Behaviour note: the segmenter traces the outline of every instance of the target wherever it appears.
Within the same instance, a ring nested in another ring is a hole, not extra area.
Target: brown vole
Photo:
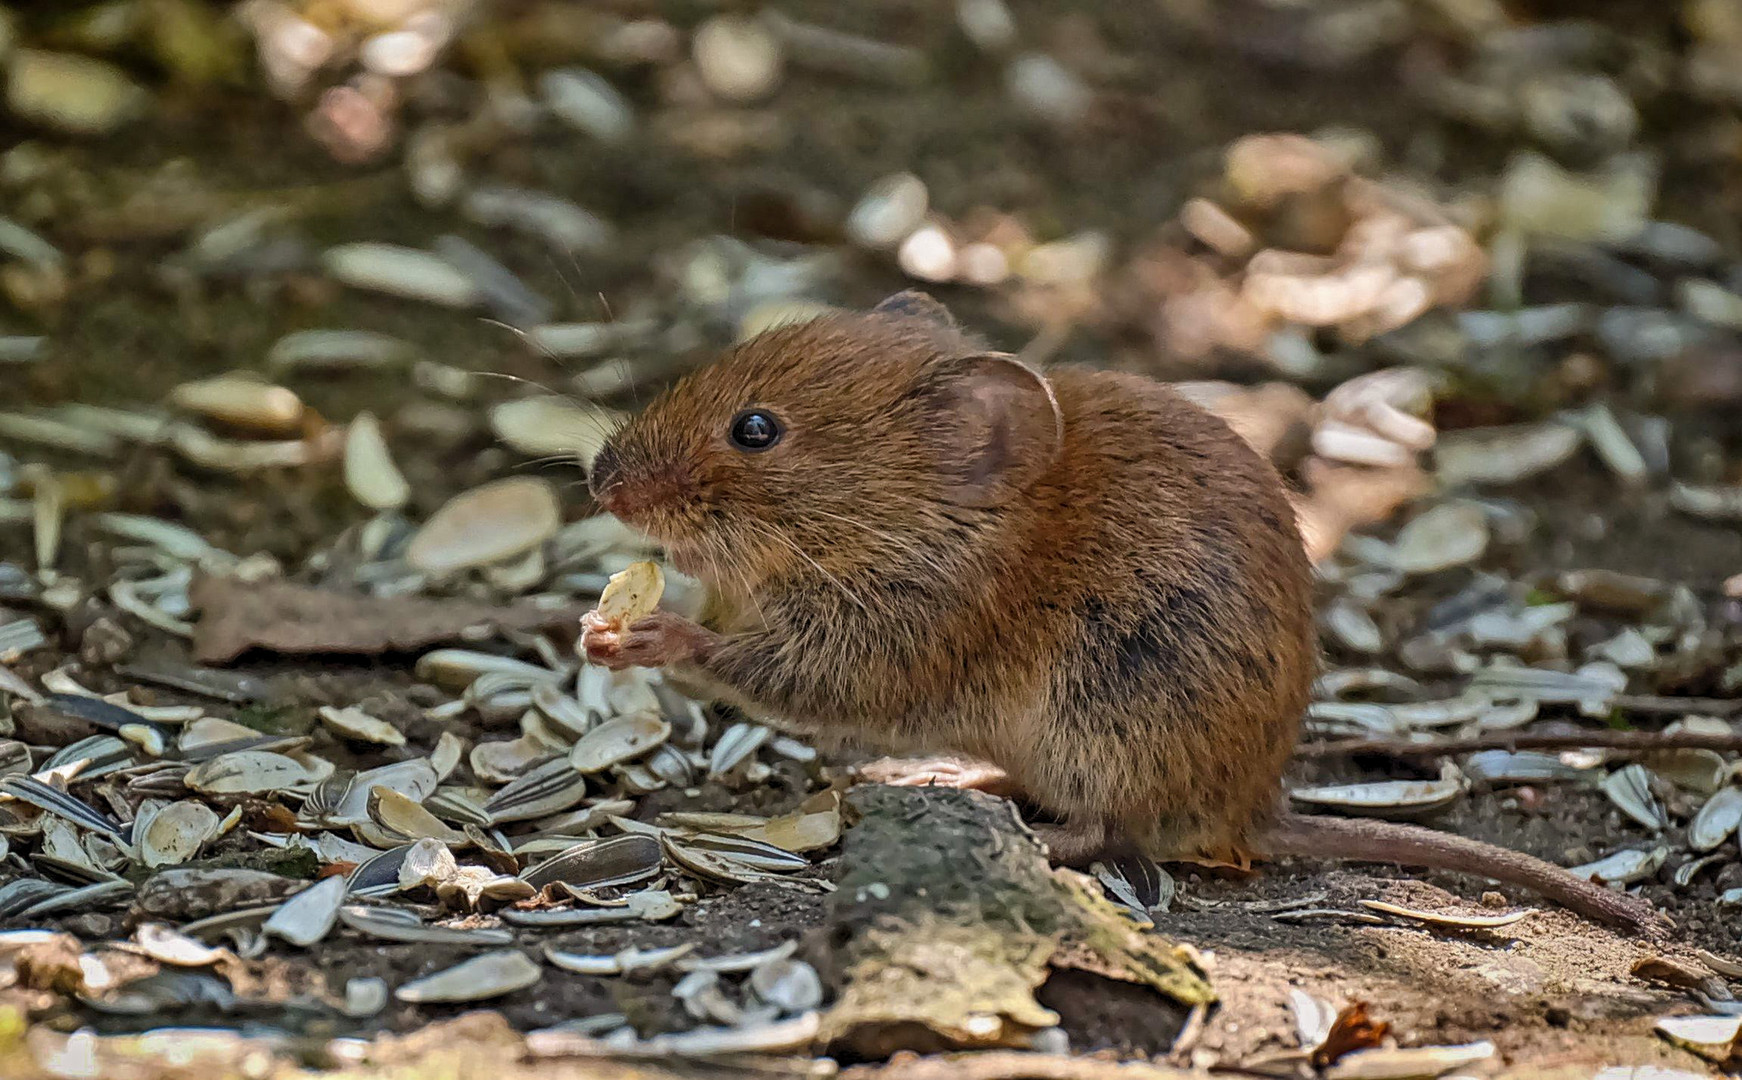
[[[1056,858],[1073,863],[1128,844],[1155,858],[1245,864],[1249,856],[1286,855],[1393,862],[1473,873],[1525,886],[1586,914],[1640,930],[1661,925],[1649,903],[1601,888],[1533,857],[1432,830],[1380,822],[1298,816],[1281,810],[1279,783],[1296,741],[1317,659],[1308,564],[1280,476],[1222,422],[1161,384],[1128,374],[1062,367],[1044,375],[972,341],[930,297],[904,292],[865,315],[840,315],[767,331],[674,386],[608,441],[593,465],[592,490],[602,506],[663,542],[675,564],[709,584],[717,601],[699,623],[661,612],[620,632],[593,618],[582,637],[588,657],[611,666],[669,666],[726,696],[803,728],[895,751],[959,754],[997,768],[963,767],[953,779],[986,787],[998,780],[1063,821],[1043,833]]]

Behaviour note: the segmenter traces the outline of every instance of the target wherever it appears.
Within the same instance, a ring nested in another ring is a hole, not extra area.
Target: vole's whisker
[[[534,338],[523,329],[501,321],[489,318],[481,318],[485,324],[509,331],[531,347],[541,356],[572,376],[576,373],[568,360]],[[559,389],[534,380],[502,372],[477,372],[478,375],[518,382],[535,387],[550,395],[560,397],[581,406],[596,405],[596,402],[582,398],[572,391]]]
[[[867,614],[871,614],[871,609],[862,598],[851,590],[837,577],[831,573],[790,539],[771,527],[764,530],[768,535],[784,544],[795,554],[808,563],[837,588],[847,598]]]
[[[578,453],[557,453],[529,459],[518,464],[520,468],[534,468],[557,464],[566,464],[581,465]]]
[[[480,371],[474,375],[518,383],[533,387],[550,396],[561,398],[584,410],[600,408],[594,402],[584,399],[569,391],[558,389],[539,381],[508,373]],[[591,422],[603,425],[603,419],[591,412],[586,412],[585,416]]]
[[[744,593],[754,607],[757,621],[764,630],[770,628],[766,612],[756,592],[748,570],[740,563],[735,568],[736,574],[742,586]],[[719,544],[724,552],[726,546],[722,539]]]
[[[742,587],[744,597],[755,607],[756,617],[763,627],[767,628],[767,618],[760,601],[756,596],[748,573],[742,564],[742,560],[734,560],[731,556],[731,552],[723,537],[710,533],[704,533],[703,538],[711,549],[718,549],[720,556],[717,560],[710,558],[710,565],[715,569],[716,575],[724,583],[728,570]]]
[[[864,522],[848,516],[813,507],[811,511],[821,516],[842,522],[884,542],[895,549],[914,556],[922,568],[941,574],[946,570],[935,554],[917,541],[880,530]]]
[[[528,385],[552,395],[565,396],[559,391],[555,390],[539,381],[504,372],[482,371],[477,371],[471,373],[477,377],[497,379]],[[506,324],[496,324],[501,325],[506,327]]]
[[[645,405],[637,380],[635,368],[624,358],[620,356],[606,362],[613,364],[620,369],[629,387],[630,400],[637,405]],[[604,315],[604,323],[614,324],[618,321],[604,292],[596,292],[598,304]],[[577,261],[575,268],[578,274],[579,269]],[[571,287],[571,297],[575,296]]]

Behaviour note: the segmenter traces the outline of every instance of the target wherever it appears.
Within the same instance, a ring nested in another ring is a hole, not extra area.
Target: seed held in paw
[[[601,618],[617,630],[626,627],[654,612],[663,594],[664,582],[662,571],[655,562],[644,560],[635,563],[611,577],[602,592],[597,610]]]

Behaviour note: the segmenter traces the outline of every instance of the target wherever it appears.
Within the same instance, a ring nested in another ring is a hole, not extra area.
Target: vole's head
[[[592,466],[591,489],[602,507],[665,544],[679,566],[717,583],[748,585],[806,567],[868,565],[916,559],[935,566],[939,544],[967,542],[973,530],[1016,506],[1056,459],[1062,438],[1061,414],[1046,379],[1012,358],[979,350],[934,300],[911,291],[892,297],[870,313],[836,315],[767,331],[673,386],[607,442]]]

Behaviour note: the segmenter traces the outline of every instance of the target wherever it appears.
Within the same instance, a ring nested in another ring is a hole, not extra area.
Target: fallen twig
[[[1692,714],[1721,717],[1730,717],[1742,712],[1742,698],[1702,698],[1667,695],[1620,695],[1613,699],[1614,706],[1623,712],[1669,715],[1687,715]]]
[[[1557,733],[1493,732],[1475,736],[1418,740],[1399,738],[1354,738],[1302,744],[1296,750],[1296,757],[1315,758],[1370,754],[1404,757],[1443,756],[1490,750],[1542,750],[1598,748],[1641,752],[1674,749],[1706,749],[1724,752],[1742,752],[1742,733],[1719,734],[1693,731],[1657,732],[1594,730]]]

